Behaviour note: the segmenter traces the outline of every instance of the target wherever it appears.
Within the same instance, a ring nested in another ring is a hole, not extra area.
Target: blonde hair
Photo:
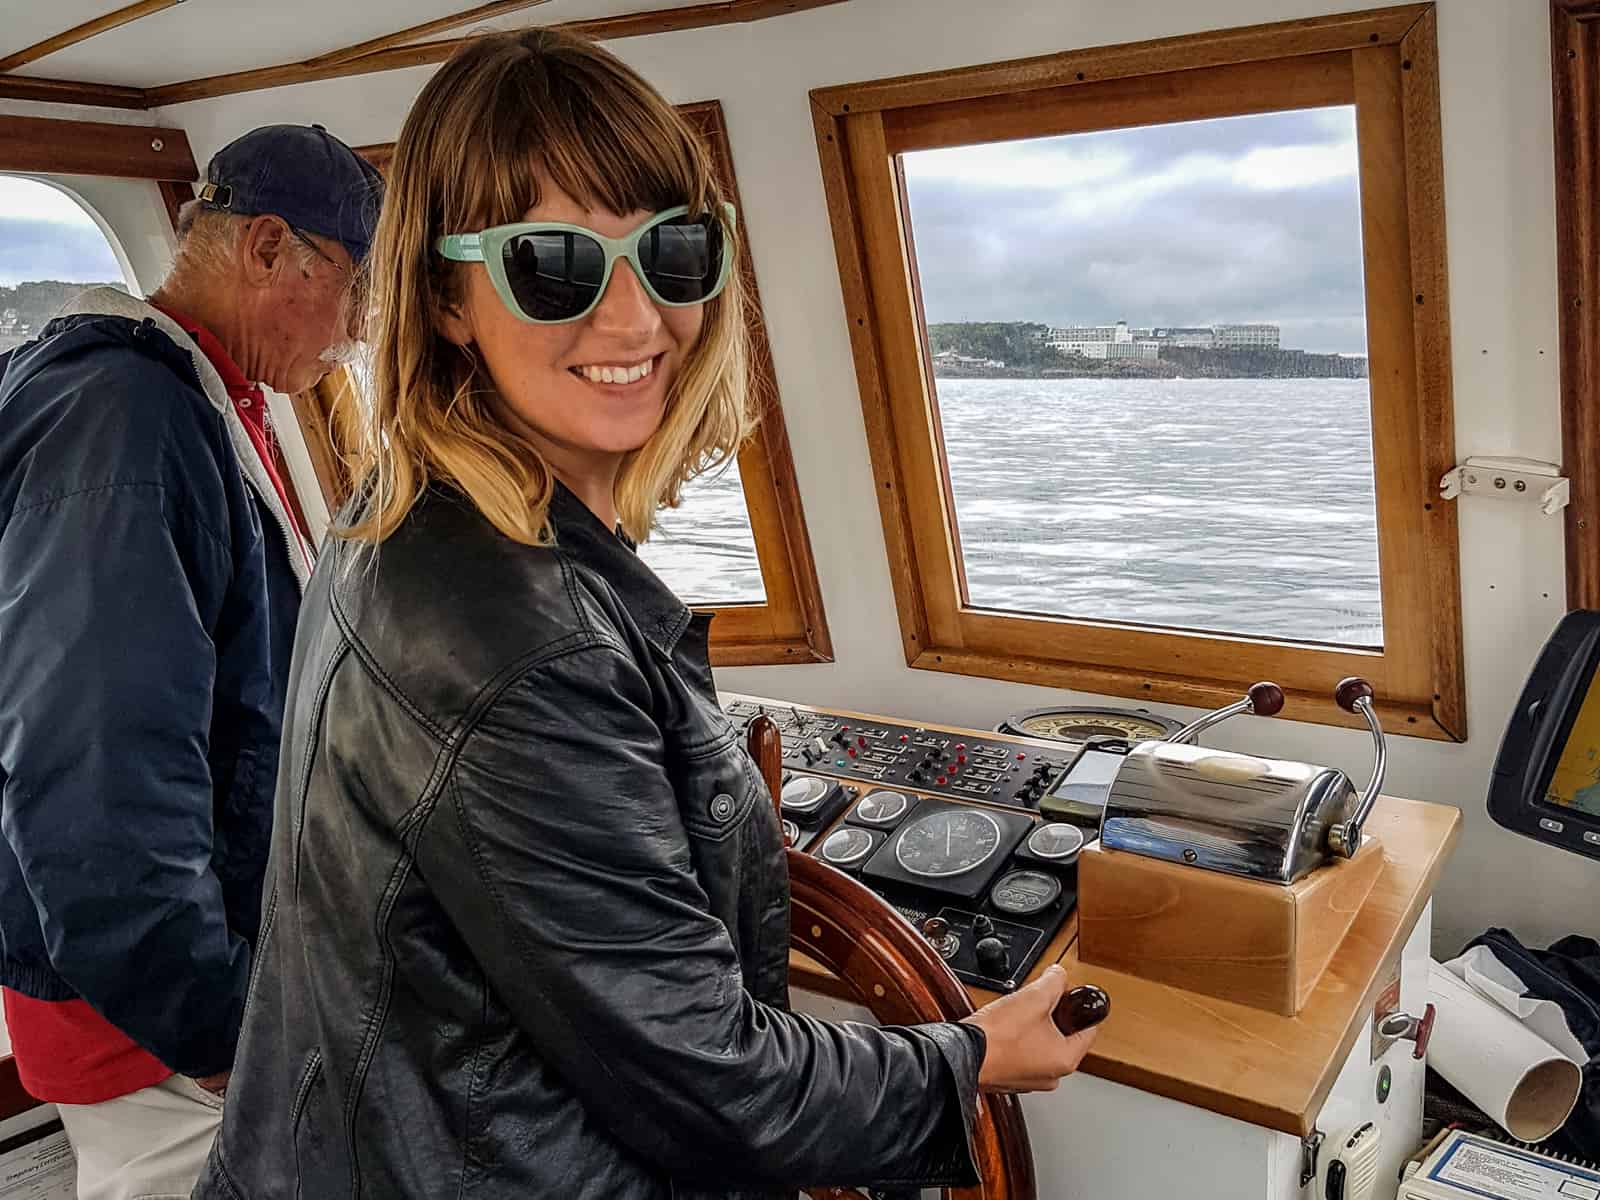
[[[541,176],[585,206],[621,214],[688,205],[695,211],[712,209],[723,198],[701,145],[684,119],[638,75],[595,44],[559,31],[538,30],[479,38],[459,49],[426,84],[407,117],[396,145],[372,256],[373,346],[370,396],[347,396],[336,414],[339,442],[351,450],[358,497],[342,535],[378,543],[393,533],[433,480],[453,484],[506,537],[531,545],[553,540],[547,516],[555,478],[535,448],[498,418],[493,381],[472,347],[458,347],[438,332],[437,317],[462,299],[464,272],[483,267],[447,261],[434,250],[437,237],[513,222],[538,202]],[[747,305],[737,230],[729,230],[726,253],[734,254],[727,285],[706,307],[702,330],[673,381],[662,423],[645,444],[624,458],[613,497],[624,532],[644,541],[660,507],[677,505],[685,481],[730,459],[754,426],[753,408],[748,399]]]

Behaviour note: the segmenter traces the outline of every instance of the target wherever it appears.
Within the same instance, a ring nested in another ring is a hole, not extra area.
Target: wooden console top
[[[1080,963],[1076,951],[1077,917],[1070,919],[1042,958],[1036,972],[1055,960],[1067,967],[1072,983],[1094,983],[1112,997],[1112,1012],[1082,1069],[1095,1075],[1297,1137],[1308,1135],[1342,1064],[1357,1038],[1367,1033],[1374,1004],[1431,895],[1462,827],[1461,812],[1450,806],[1380,797],[1366,828],[1382,842],[1385,864],[1366,902],[1300,1015],[1289,1017]],[[791,959],[791,985],[854,1001],[841,982],[798,953]],[[923,726],[995,740],[1003,735],[923,722]],[[995,999],[994,993],[969,988],[975,1006]],[[906,718],[850,713],[851,717],[904,722]],[[788,703],[740,696],[781,709]],[[1058,748],[1062,744],[1006,739]]]

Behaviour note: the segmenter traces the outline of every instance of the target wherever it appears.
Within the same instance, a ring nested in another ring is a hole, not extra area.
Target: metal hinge
[[[1302,1170],[1299,1184],[1303,1188],[1309,1185],[1316,1177],[1320,1148],[1326,1136],[1319,1130],[1314,1129],[1310,1134],[1302,1140]]]
[[[1544,514],[1554,514],[1570,502],[1570,481],[1562,475],[1560,465],[1525,458],[1472,456],[1440,479],[1441,496],[1445,499],[1454,499],[1463,494],[1491,496],[1505,499],[1537,501]]]

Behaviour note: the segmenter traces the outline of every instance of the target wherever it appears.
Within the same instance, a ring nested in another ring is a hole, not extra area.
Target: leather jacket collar
[[[549,510],[560,549],[581,564],[591,568],[608,581],[647,638],[662,653],[671,657],[680,638],[695,620],[692,612],[638,556],[625,536],[609,530],[567,487],[557,481]]]

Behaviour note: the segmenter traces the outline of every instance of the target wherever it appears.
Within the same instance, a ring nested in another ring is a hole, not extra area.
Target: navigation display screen
[[[1585,697],[1568,733],[1544,796],[1546,803],[1600,816],[1600,688],[1591,676]]]

